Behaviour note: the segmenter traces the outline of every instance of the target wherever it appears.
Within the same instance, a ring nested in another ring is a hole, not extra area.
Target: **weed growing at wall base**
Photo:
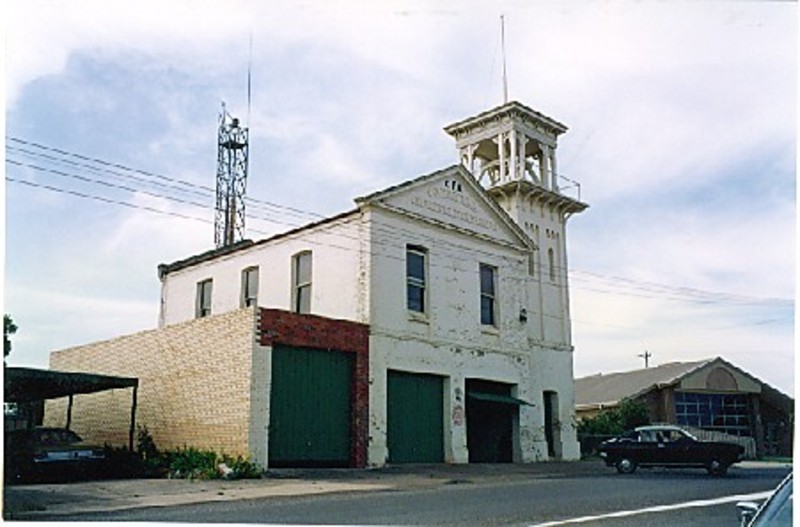
[[[157,475],[180,479],[256,479],[262,476],[263,470],[261,466],[242,456],[235,457],[224,454],[218,454],[214,451],[188,447],[160,452],[146,427],[139,427],[137,437],[138,455],[146,468],[145,473],[150,476]]]

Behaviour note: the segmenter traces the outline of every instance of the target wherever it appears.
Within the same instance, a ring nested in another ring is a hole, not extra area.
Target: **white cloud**
[[[210,187],[214,185],[216,115],[223,98],[235,114],[243,114],[249,38],[253,35],[253,98],[250,197],[332,214],[350,206],[352,197],[455,163],[455,148],[441,127],[500,103],[499,14],[505,12],[510,96],[570,126],[559,145],[559,171],[582,183],[582,197],[593,207],[570,221],[570,262],[577,269],[605,276],[572,281],[577,371],[589,366],[606,371],[635,366],[645,345],[662,358],[705,358],[710,351],[731,352],[730,360],[784,387],[794,382],[773,358],[791,353],[792,336],[770,324],[757,325],[762,313],[725,309],[702,310],[657,298],[640,299],[609,293],[609,276],[760,297],[788,297],[794,293],[794,197],[780,194],[793,191],[796,130],[796,6],[790,3],[644,2],[381,2],[157,2],[13,0],[7,25],[7,96],[10,134],[47,133],[65,148]],[[211,247],[213,226],[69,198],[63,195],[9,186],[8,306],[32,321],[18,320],[21,327],[69,343],[97,335],[98,322],[108,331],[129,331],[137,320],[155,323],[158,285],[154,265]],[[37,306],[48,303],[48,289],[57,305],[74,310],[74,327],[52,321]],[[139,194],[132,203],[183,212],[184,206]],[[13,171],[38,182],[52,181],[43,174]],[[754,359],[760,343],[774,353]],[[112,315],[99,314],[92,306],[103,305]],[[586,285],[607,290],[601,294],[584,290]],[[31,240],[16,234],[23,224]],[[67,306],[70,295],[86,299]]]
[[[6,286],[6,303],[15,306],[11,314],[19,329],[12,339],[12,351],[6,362],[12,366],[44,367],[48,365],[50,352],[156,327],[158,312],[157,296],[154,301],[138,301],[123,297],[118,299],[117,292],[109,290],[107,295],[80,296],[67,292],[62,293],[46,285],[17,287],[12,284]],[[114,334],[108,331],[114,327]]]

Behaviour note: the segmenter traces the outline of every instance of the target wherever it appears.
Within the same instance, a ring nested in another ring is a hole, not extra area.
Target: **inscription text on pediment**
[[[412,198],[411,203],[416,206],[442,216],[473,226],[492,231],[498,230],[493,221],[478,214],[480,209],[472,199],[461,192],[439,187],[432,187],[427,190],[426,196],[419,195]]]

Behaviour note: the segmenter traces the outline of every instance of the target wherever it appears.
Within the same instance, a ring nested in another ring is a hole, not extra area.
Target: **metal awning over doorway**
[[[4,372],[4,402],[20,403],[65,397],[69,397],[67,412],[67,428],[70,428],[74,394],[94,393],[114,389],[133,388],[132,395],[131,417],[129,433],[129,449],[133,452],[133,440],[135,429],[135,419],[139,379],[79,372],[67,372],[16,367],[5,367]]]
[[[469,398],[489,402],[519,406],[535,406],[533,404],[518,398],[509,395],[490,393],[471,391],[467,391],[467,397]]]

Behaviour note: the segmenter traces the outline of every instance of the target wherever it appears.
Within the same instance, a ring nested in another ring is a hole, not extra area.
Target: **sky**
[[[645,351],[651,365],[721,357],[788,394],[794,395],[794,332],[797,93],[797,8],[795,2],[525,1],[231,1],[159,2],[11,0],[5,3],[5,208],[4,309],[18,325],[8,365],[47,367],[51,351],[157,327],[160,285],[156,267],[213,248],[216,135],[221,104],[250,126],[247,237],[256,239],[353,208],[353,199],[457,163],[455,144],[442,127],[503,103],[501,14],[505,21],[505,58],[508,96],[568,126],[557,147],[559,174],[580,183],[580,199],[591,207],[569,219],[567,239],[575,376],[643,368]]]

